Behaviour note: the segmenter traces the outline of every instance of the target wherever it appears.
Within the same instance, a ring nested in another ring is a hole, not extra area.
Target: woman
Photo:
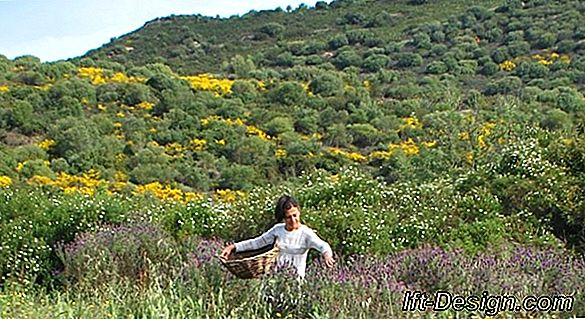
[[[271,244],[276,240],[280,249],[277,265],[291,264],[296,270],[298,276],[304,277],[308,252],[309,248],[314,248],[321,252],[328,267],[332,267],[335,263],[330,245],[318,237],[313,230],[306,226],[301,224],[300,219],[300,207],[297,201],[291,196],[283,195],[278,200],[275,211],[275,216],[277,221],[285,221],[275,225],[261,236],[229,245],[223,249],[221,256],[226,258],[235,250],[237,252],[257,249]]]

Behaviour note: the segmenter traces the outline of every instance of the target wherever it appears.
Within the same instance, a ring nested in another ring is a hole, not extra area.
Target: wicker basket
[[[219,255],[218,257],[220,261],[231,273],[240,278],[245,279],[256,278],[269,273],[273,267],[280,251],[278,245],[275,243],[256,250],[252,250],[240,252],[232,252],[227,259]]]

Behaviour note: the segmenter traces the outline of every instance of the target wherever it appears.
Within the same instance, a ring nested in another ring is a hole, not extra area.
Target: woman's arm
[[[236,252],[258,249],[268,245],[270,245],[274,242],[276,235],[276,230],[277,224],[263,234],[255,238],[250,239],[239,242],[234,244],[234,248]]]
[[[321,252],[325,260],[327,266],[331,267],[335,264],[335,260],[333,258],[332,250],[329,244],[320,238],[314,231],[307,227],[306,236],[306,242],[308,247],[313,248]]]

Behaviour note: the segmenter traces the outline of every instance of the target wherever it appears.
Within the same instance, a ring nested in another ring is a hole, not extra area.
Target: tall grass
[[[507,294],[520,298],[530,295],[540,296],[569,295],[574,297],[573,311],[555,312],[497,312],[498,317],[545,318],[564,318],[585,313],[585,299],[583,295],[585,276],[585,264],[581,258],[560,249],[505,245],[474,255],[469,255],[460,250],[449,250],[428,246],[391,254],[384,258],[359,255],[340,258],[334,268],[327,268],[317,260],[310,261],[306,278],[300,281],[286,270],[261,279],[247,280],[237,279],[220,266],[215,256],[224,244],[219,240],[192,238],[177,242],[155,226],[141,225],[114,227],[82,235],[62,249],[65,268],[61,275],[64,285],[62,289],[49,291],[37,287],[6,284],[0,296],[0,314],[2,318],[451,318],[486,317],[486,311],[402,311],[402,302],[407,291],[423,291],[431,295],[441,290],[457,295]],[[133,264],[141,267],[119,267]]]

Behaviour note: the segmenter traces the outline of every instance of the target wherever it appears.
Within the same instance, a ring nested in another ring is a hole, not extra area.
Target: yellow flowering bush
[[[368,90],[372,89],[371,88],[371,82],[368,80],[364,80],[363,82],[363,86]]]
[[[486,122],[481,129],[481,132],[477,139],[479,149],[483,149],[487,148],[486,138],[491,134],[491,132],[496,125],[495,123],[491,122]]]
[[[281,158],[286,157],[287,153],[286,150],[282,149],[277,149],[275,153],[275,157],[277,158]]]
[[[403,142],[399,144],[392,144],[394,143],[389,144],[388,148],[390,152],[393,152],[398,149],[402,150],[406,155],[415,155],[419,154],[419,148],[414,141],[410,138],[408,140]]]
[[[200,201],[206,198],[204,194],[197,192],[186,191],[156,182],[135,186],[129,183],[126,174],[120,171],[116,171],[113,182],[101,179],[98,171],[90,170],[78,176],[71,175],[63,172],[59,173],[55,179],[47,176],[35,175],[27,180],[28,185],[53,187],[67,193],[77,193],[91,196],[96,194],[99,189],[104,189],[109,196],[115,193],[131,192],[136,195],[141,195],[148,194],[162,200],[185,204],[196,201]],[[238,199],[242,199],[246,198],[247,194],[241,191],[234,191],[227,189],[216,191],[213,196],[225,202],[232,202]],[[0,176],[0,187],[6,187],[12,185],[12,179],[7,176]]]
[[[372,159],[379,159],[386,160],[391,158],[393,154],[394,153],[390,151],[386,151],[382,150],[383,151],[375,151],[370,153],[369,156]]]
[[[469,164],[473,164],[474,159],[474,155],[473,152],[467,152],[466,155],[466,160]]]
[[[9,176],[3,175],[1,176],[0,177],[0,187],[4,188],[9,186],[12,185],[12,180]]]
[[[87,195],[94,195],[98,188],[107,186],[107,182],[100,179],[99,172],[91,170],[78,176],[71,175],[64,172],[59,173],[56,179],[51,179],[50,177],[37,175],[30,178],[27,182],[32,185],[47,186],[55,187],[67,193],[71,193],[75,192]]]
[[[392,143],[388,145],[388,150],[379,150],[371,152],[368,156],[371,159],[377,159],[386,160],[391,158],[397,150],[401,150],[405,155],[410,156],[418,155],[420,151],[419,147],[410,137],[408,140],[404,141],[399,144]],[[435,147],[437,142],[435,141],[430,141],[426,142],[422,142],[421,144],[426,147],[429,148]]]
[[[141,77],[128,76],[121,72],[116,72],[112,77],[108,79],[113,82],[124,83],[142,83],[146,82],[146,79]]]
[[[180,157],[182,157],[185,149],[183,147],[180,143],[173,142],[166,145],[165,146],[165,153],[171,156]]]
[[[248,196],[244,192],[237,190],[223,189],[219,189],[215,191],[214,196],[217,199],[223,202],[232,203],[236,202],[238,200],[243,200]]]
[[[549,54],[543,53],[544,55],[539,54],[535,54],[531,56],[533,60],[535,60],[540,64],[547,66],[552,64],[557,61],[559,61],[564,64],[568,64],[567,65],[571,63],[571,57],[567,54],[561,54],[554,52],[553,52]]]
[[[196,138],[192,140],[191,139],[191,144],[195,150],[199,151],[203,150],[206,145],[207,145],[207,141],[204,139],[200,139]]]
[[[245,126],[248,134],[257,136],[261,139],[265,141],[271,141],[272,137],[268,135],[268,134],[257,127],[252,125],[247,125],[244,120],[240,118],[232,119],[225,119],[216,115],[212,115],[207,117],[200,119],[201,126],[208,126],[212,122],[219,122],[224,123],[231,126]]]
[[[425,141],[427,142],[422,142],[421,144],[426,147],[429,148],[435,147],[437,143],[436,141]]]
[[[234,81],[227,79],[218,79],[213,76],[209,74],[199,74],[201,75],[187,76],[183,76],[179,78],[188,81],[193,89],[197,90],[210,91],[214,92],[219,95],[224,95],[232,92],[231,89]]]
[[[99,85],[104,84],[106,83],[106,79],[104,76],[104,71],[102,68],[90,67],[81,67],[83,68],[79,68],[78,73],[79,76],[85,78],[89,78],[92,84],[95,85]]]
[[[318,141],[322,140],[323,137],[322,134],[315,132],[310,135],[300,134],[301,139],[304,140],[308,140],[313,139]]]
[[[265,141],[270,141],[272,138],[266,133],[260,129],[254,126],[246,126],[246,130],[249,134],[258,136],[261,139]]]
[[[142,83],[146,82],[146,79],[141,77],[128,76],[122,72],[118,72],[114,73],[111,77],[107,77],[104,73],[104,69],[95,67],[82,67],[78,69],[78,75],[83,78],[89,78],[93,85],[98,85],[105,84],[110,82],[119,83]]]
[[[48,150],[57,143],[54,140],[50,139],[46,139],[41,141],[37,144],[37,145],[44,150]]]
[[[406,128],[418,128],[422,127],[422,125],[419,120],[418,118],[413,116],[414,117],[408,117],[402,118],[403,123],[400,127],[399,130],[402,130]]]
[[[507,60],[499,64],[501,70],[509,72],[515,69],[516,68],[516,64],[512,61],[511,60]]]
[[[154,196],[162,200],[168,200],[181,203],[186,203],[192,201],[197,201],[203,199],[203,195],[199,193],[191,192],[184,192],[180,189],[171,187],[170,185],[163,185],[159,182],[155,182],[144,185],[138,185],[134,191],[135,194],[149,194]]]
[[[154,106],[154,104],[150,102],[144,101],[140,103],[135,106],[139,108],[140,109],[147,110],[151,110]]]
[[[468,141],[470,138],[470,136],[468,132],[462,132],[458,134],[459,139],[463,141]]]
[[[331,147],[327,149],[332,155],[336,155],[344,157],[351,160],[355,162],[363,162],[367,161],[367,157],[359,153],[353,152],[348,152],[339,148],[335,147]]]

